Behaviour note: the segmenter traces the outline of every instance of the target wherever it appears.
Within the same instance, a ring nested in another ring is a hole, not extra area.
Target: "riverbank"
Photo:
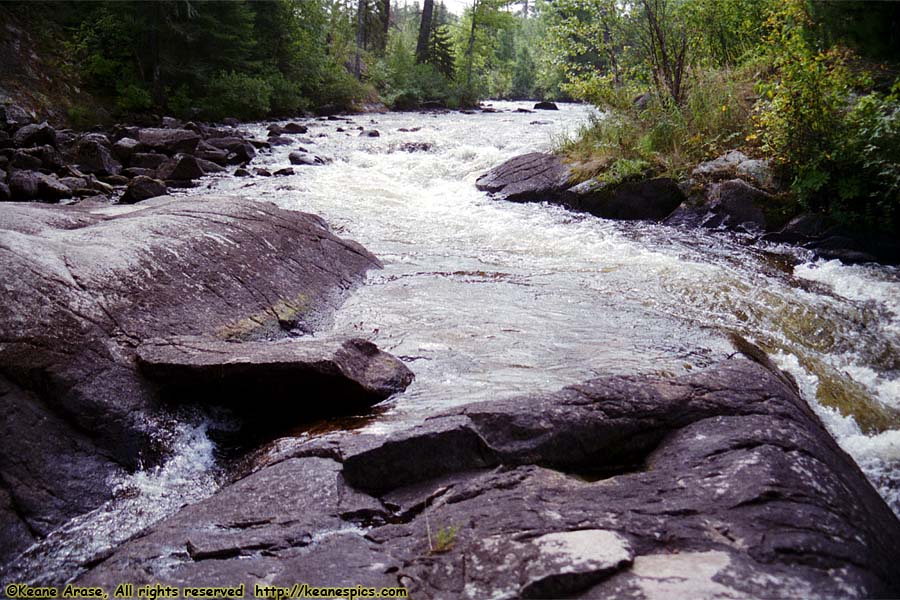
[[[477,187],[499,199],[517,202],[549,202],[607,219],[649,221],[698,231],[721,230],[741,234],[764,245],[796,245],[812,251],[818,258],[839,260],[846,264],[873,263],[900,264],[900,244],[896,237],[879,230],[836,224],[834,220],[820,214],[798,212],[798,207],[778,184],[770,161],[752,159],[736,150],[690,168],[688,177],[681,179],[638,173],[624,176],[603,174],[580,181],[579,166],[555,154],[533,153],[516,157],[492,169],[476,182]]]

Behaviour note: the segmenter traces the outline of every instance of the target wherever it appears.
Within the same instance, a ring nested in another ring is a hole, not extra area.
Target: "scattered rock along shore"
[[[811,250],[818,256],[850,263],[873,262],[900,263],[900,242],[895,238],[870,232],[863,233],[839,226],[829,226],[823,217],[816,215],[802,215],[786,223],[777,216],[777,187],[768,163],[749,158],[736,150],[711,161],[698,165],[686,181],[678,182],[668,178],[637,178],[611,184],[595,178],[573,185],[573,172],[559,156],[543,153],[531,153],[515,157],[483,174],[476,182],[478,189],[489,192],[499,199],[517,202],[550,202],[608,219],[657,221],[668,225],[734,231],[749,234],[764,242],[796,244]]]
[[[253,455],[242,475],[209,499],[186,508],[123,545],[79,578],[78,584],[112,586],[122,580],[144,583],[227,585],[262,583],[287,587],[299,580],[314,585],[405,586],[414,598],[799,597],[896,597],[900,591],[898,520],[798,395],[792,380],[771,366],[737,357],[698,374],[675,379],[621,377],[597,379],[553,393],[471,405],[427,420],[424,425],[387,437],[334,433],[317,439],[281,439]]]
[[[339,414],[367,407],[406,387],[412,376],[404,365],[363,340],[310,338],[369,269],[381,267],[377,259],[358,244],[335,236],[318,217],[247,199],[216,196],[177,198],[165,196],[132,205],[84,207],[7,202],[0,211],[0,388],[0,502],[0,564],[73,517],[110,499],[109,475],[153,464],[165,456],[173,411],[182,406],[228,405],[238,414],[254,414],[253,429],[274,434],[308,417]]]
[[[164,195],[171,189],[190,187],[206,175],[223,173],[234,167],[244,168],[262,151],[267,151],[274,145],[291,145],[301,142],[294,136],[307,132],[307,126],[292,122],[270,126],[268,140],[254,139],[233,120],[217,125],[181,121],[165,116],[151,127],[118,125],[106,131],[78,132],[68,129],[57,129],[45,122],[38,123],[23,110],[10,105],[0,107],[0,200],[73,203],[84,199],[129,204]],[[325,161],[321,157],[309,156],[307,164],[320,164]]]

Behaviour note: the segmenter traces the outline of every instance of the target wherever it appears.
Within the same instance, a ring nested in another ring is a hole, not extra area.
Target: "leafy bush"
[[[900,225],[900,79],[888,96],[875,93],[861,97],[845,115],[843,126],[846,135],[834,149],[832,157],[836,170],[832,176],[834,192],[828,211],[840,221],[854,223],[890,230]]]
[[[116,108],[121,112],[132,113],[148,110],[153,104],[151,95],[148,90],[137,84],[132,83],[122,85],[117,88]]]
[[[601,174],[619,161],[638,161],[655,172],[678,176],[699,161],[716,156],[742,142],[749,131],[748,122],[753,100],[751,80],[754,74],[749,70],[720,69],[696,72],[688,83],[682,104],[676,105],[667,97],[648,92],[639,93],[641,88],[634,86],[614,86],[600,78],[581,81],[579,94],[591,94],[594,101],[607,110],[606,114],[593,118],[574,140],[566,140],[560,148],[575,164],[580,176],[590,177]]]
[[[332,67],[324,71],[323,78],[319,87],[316,91],[313,100],[319,106],[330,105],[336,108],[348,110],[352,108],[355,103],[366,97],[366,91],[363,85],[344,69],[336,65],[332,65]]]
[[[758,133],[764,145],[791,184],[791,189],[807,209],[828,214],[844,224],[892,228],[898,221],[900,178],[899,87],[895,84],[894,92],[886,96],[875,93],[858,96],[855,90],[870,84],[865,74],[854,73],[848,66],[852,55],[838,46],[825,51],[818,51],[804,33],[804,27],[810,26],[804,5],[798,0],[792,0],[770,18],[769,50],[778,73],[773,81],[760,86],[767,103],[761,106],[757,117]]]
[[[270,107],[272,115],[279,116],[292,116],[297,114],[307,107],[307,103],[302,94],[302,89],[300,84],[289,80],[281,73],[277,71],[266,77],[266,80],[271,87]]]
[[[408,71],[400,73],[388,73],[387,89],[384,95],[385,102],[396,110],[409,110],[417,108],[425,102],[437,102],[443,105],[448,104],[453,93],[449,80],[433,64],[414,64]]]
[[[211,79],[209,83],[206,98],[203,104],[204,111],[211,119],[219,119],[227,117],[234,117],[240,119],[258,119],[264,117],[269,113],[271,105],[272,85],[265,79],[231,71],[221,72]]]

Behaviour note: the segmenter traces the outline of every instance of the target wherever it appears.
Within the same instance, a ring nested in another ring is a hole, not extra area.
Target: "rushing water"
[[[582,106],[561,106],[560,112],[510,113],[521,104],[495,103],[505,112],[490,114],[397,114],[357,116],[345,121],[314,121],[298,145],[332,161],[324,166],[295,167],[295,176],[239,178],[221,175],[186,193],[225,192],[271,201],[282,207],[321,214],[339,234],[361,242],[385,262],[336,314],[333,328],[371,339],[382,348],[404,358],[417,379],[366,427],[373,431],[390,431],[459,404],[557,388],[600,375],[647,373],[675,376],[707,366],[733,353],[726,334],[735,331],[769,350],[779,364],[796,376],[807,399],[845,449],[853,456],[900,515],[900,270],[811,260],[803,251],[787,248],[761,248],[731,234],[681,230],[652,224],[612,222],[546,205],[497,202],[474,188],[476,176],[505,159],[528,151],[549,149],[561,137],[575,132],[590,110]],[[75,526],[74,538],[89,530],[107,546],[119,540],[103,533],[112,523],[120,536],[214,490],[207,447],[194,435],[188,436],[174,468],[133,477],[128,484],[144,493],[124,509],[129,518],[114,518],[118,504]],[[288,166],[289,145],[260,156],[252,165],[274,170]],[[136,520],[129,517],[149,501],[161,507]],[[406,152],[401,145],[412,141],[432,145],[428,151]],[[356,126],[379,130],[380,137],[360,137]],[[62,551],[39,546],[31,551],[58,558]],[[199,482],[186,497],[184,479]],[[251,128],[262,138],[262,126]]]

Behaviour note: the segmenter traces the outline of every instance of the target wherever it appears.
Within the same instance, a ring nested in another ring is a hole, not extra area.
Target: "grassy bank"
[[[580,179],[595,177],[607,181],[663,174],[683,181],[698,164],[733,149],[770,162],[780,191],[779,202],[789,201],[789,211],[820,213],[835,223],[858,229],[897,232],[900,222],[900,59],[883,50],[879,37],[851,46],[852,37],[829,35],[829,12],[801,0],[750,5],[739,0],[711,5],[701,0],[657,1],[636,2],[632,12],[619,17],[633,20],[634,29],[610,21],[608,9],[594,16],[609,30],[610,44],[636,48],[631,56],[618,56],[614,72],[599,70],[573,73],[568,88],[604,111],[572,138],[559,143],[559,151],[567,157]],[[684,27],[710,6],[718,18],[731,9],[748,28],[730,32],[733,51],[721,61],[712,49],[714,40],[686,33]],[[659,40],[645,38],[639,26],[649,23],[664,31]],[[849,21],[839,25],[851,31],[864,26]],[[850,18],[857,13],[842,13],[835,18]],[[628,57],[632,62],[626,70],[622,64]]]

